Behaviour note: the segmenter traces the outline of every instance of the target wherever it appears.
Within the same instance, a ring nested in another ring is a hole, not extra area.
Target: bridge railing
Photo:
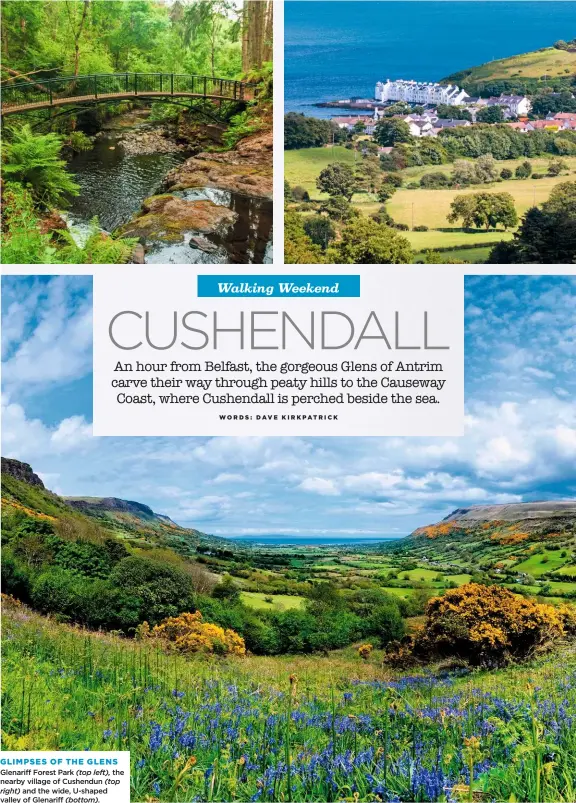
[[[240,101],[253,99],[257,93],[257,85],[244,82],[207,76],[167,73],[113,73],[63,77],[31,82],[6,83],[2,88],[2,103],[4,108],[39,103],[53,104],[56,100],[79,98],[97,98],[103,95],[145,95],[149,93],[170,95],[186,93],[201,96],[211,96]]]

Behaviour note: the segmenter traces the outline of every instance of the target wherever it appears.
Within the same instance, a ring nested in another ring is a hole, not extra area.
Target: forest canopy
[[[263,64],[272,59],[272,2],[251,0],[242,4],[228,0],[179,0],[159,2],[147,0],[64,0],[60,3],[50,0],[15,0],[2,5],[2,80],[34,75],[36,79],[79,74],[158,71],[213,75],[234,78],[262,68]]]

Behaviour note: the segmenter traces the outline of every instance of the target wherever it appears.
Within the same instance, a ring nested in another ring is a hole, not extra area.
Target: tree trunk
[[[244,73],[260,69],[264,61],[272,60],[272,0],[245,0],[243,7],[242,20],[242,56]]]
[[[74,45],[74,77],[79,74],[80,42],[80,40],[87,17],[90,4],[90,0],[83,0],[83,4],[82,15],[78,27],[74,30],[72,18],[68,2],[66,3],[69,20],[73,29]]]
[[[6,67],[2,68],[11,76],[27,82],[29,83],[40,91],[46,92],[48,91],[44,85],[36,83],[29,78],[27,74],[23,74],[16,70]]]

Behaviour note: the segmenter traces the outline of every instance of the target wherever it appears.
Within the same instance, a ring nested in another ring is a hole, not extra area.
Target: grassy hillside
[[[454,73],[441,81],[445,83],[458,83],[468,91],[470,87],[481,89],[497,82],[508,82],[511,86],[521,86],[523,82],[534,89],[548,85],[564,84],[568,85],[576,75],[576,51],[566,51],[550,47],[489,62]]]
[[[444,586],[454,581],[454,574],[460,571],[477,578],[481,576],[484,582],[495,582],[506,587],[553,600],[576,601],[576,516],[573,509],[543,518],[533,518],[518,505],[519,512],[511,519],[498,518],[498,505],[495,513],[482,520],[473,520],[462,515],[417,530],[409,539],[386,549],[385,555],[392,550],[398,558],[413,559],[419,567],[428,567],[436,572],[436,580],[432,585],[438,585],[438,577],[442,577]]]
[[[386,209],[396,223],[412,226],[428,226],[428,231],[403,231],[402,236],[406,238],[417,253],[430,249],[459,248],[447,255],[460,261],[476,263],[486,259],[492,246],[502,240],[510,240],[514,233],[501,228],[489,231],[464,229],[447,221],[451,203],[457,195],[476,192],[511,193],[520,220],[528,209],[547,200],[554,187],[569,180],[576,171],[576,157],[563,157],[568,170],[557,176],[546,176],[537,180],[511,180],[485,185],[473,185],[461,188],[425,189],[407,189],[406,185],[420,181],[422,176],[440,171],[451,174],[451,165],[431,165],[407,168],[397,172],[405,184],[386,202]],[[342,146],[285,151],[285,177],[291,186],[299,185],[307,191],[312,199],[321,199],[329,197],[316,188],[316,179],[323,168],[334,162],[343,162],[350,165],[361,164],[361,157],[353,151]],[[353,205],[363,214],[368,216],[376,213],[382,205],[374,194],[356,193],[353,197]],[[540,157],[530,159],[535,174],[546,174],[550,162],[550,158]],[[508,169],[514,172],[524,159],[499,160],[498,169]]]
[[[571,801],[576,799],[576,732],[572,725],[576,709],[576,657],[571,649],[523,666],[492,672],[447,671],[439,666],[402,674],[383,669],[377,650],[365,661],[354,651],[341,651],[328,657],[206,659],[164,654],[148,644],[77,630],[45,619],[20,606],[7,604],[4,611],[3,704],[3,749],[130,750],[133,800],[196,801],[429,801],[462,800]]]

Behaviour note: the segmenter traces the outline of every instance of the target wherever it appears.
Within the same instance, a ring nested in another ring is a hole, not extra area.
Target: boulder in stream
[[[272,198],[273,185],[272,170],[272,132],[265,132],[247,137],[239,142],[233,150],[215,153],[211,152],[203,152],[189,159],[169,172],[165,181],[165,188],[171,191],[177,191],[201,187],[208,187],[221,189],[247,196],[262,198]]]
[[[131,221],[121,227],[118,231],[124,237],[150,238],[166,242],[180,242],[184,240],[184,232],[191,231],[205,233],[223,233],[234,224],[238,216],[234,211],[207,200],[188,201],[169,194],[150,196],[143,203],[141,212]]]

